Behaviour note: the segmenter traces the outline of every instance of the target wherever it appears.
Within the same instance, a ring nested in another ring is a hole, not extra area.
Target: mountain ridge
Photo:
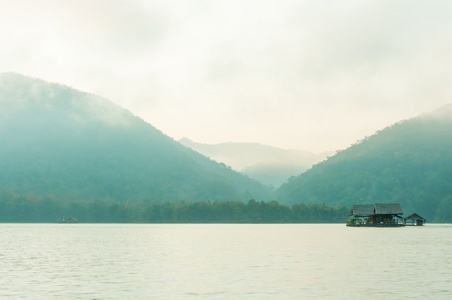
[[[108,99],[75,90],[63,85],[50,83],[14,73],[2,73],[0,77],[0,136],[4,146],[0,150],[0,190],[15,193],[20,193],[35,197],[55,197],[63,199],[115,199],[121,201],[192,201],[237,200],[244,201],[254,198],[264,200],[268,199],[267,189],[255,181],[209,159],[177,142],[130,112],[117,106]]]
[[[293,178],[276,191],[278,200],[284,203],[293,203],[298,202],[324,204],[331,206],[349,206],[353,204],[363,204],[395,202],[401,203],[405,213],[416,212],[430,220],[447,221],[451,219],[452,207],[452,150],[452,103],[430,112],[422,114],[416,117],[393,124],[362,140],[313,167],[305,173]]]
[[[184,137],[179,142],[212,159],[230,166],[235,170],[243,173],[265,184],[277,187],[286,181],[289,177],[297,175],[307,170],[314,164],[324,159],[327,154],[315,154],[309,151],[294,149],[284,149],[257,143],[249,143],[231,142],[215,144],[206,144],[198,143]]]

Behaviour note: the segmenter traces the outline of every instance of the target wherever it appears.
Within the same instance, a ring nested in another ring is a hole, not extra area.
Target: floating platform
[[[392,224],[388,223],[386,224],[346,224],[347,227],[404,227],[407,225],[403,224]]]

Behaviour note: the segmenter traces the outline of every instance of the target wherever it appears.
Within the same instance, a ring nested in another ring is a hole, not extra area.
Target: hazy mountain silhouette
[[[12,73],[0,74],[0,191],[26,195],[30,197],[52,197],[71,200],[78,199],[104,199],[124,201],[162,201],[247,200],[251,198],[266,200],[270,197],[269,191],[257,182],[207,158],[175,141],[128,111],[119,107],[106,99],[78,91],[65,86],[54,84]]]
[[[326,158],[327,154],[315,154],[307,151],[299,150],[288,150],[260,144],[256,143],[232,143],[234,142],[215,144],[203,144],[192,141],[187,138],[182,138],[179,142],[208,157],[218,162],[221,162],[232,167],[233,169],[245,174],[259,181],[264,184],[278,187],[285,182],[292,176],[298,175],[310,168],[314,164]]]
[[[284,203],[295,203],[300,202],[325,204],[331,206],[335,206],[370,203],[400,202],[405,213],[416,212],[430,220],[436,217],[436,221],[452,221],[452,105],[447,105],[434,111],[393,125],[384,129],[343,151],[316,165],[311,169],[283,185],[277,192],[277,198]]]

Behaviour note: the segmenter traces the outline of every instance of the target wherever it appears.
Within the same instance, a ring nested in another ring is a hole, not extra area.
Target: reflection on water
[[[387,228],[349,228],[343,225],[202,225],[46,224],[0,224],[0,298],[41,299],[274,299],[322,298],[326,299],[375,298],[423,298],[446,299],[452,296],[452,225],[429,225],[421,227]]]

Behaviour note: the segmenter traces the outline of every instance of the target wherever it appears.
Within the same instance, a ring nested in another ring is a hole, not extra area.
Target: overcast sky
[[[146,0],[0,0],[0,72],[11,71],[61,84],[106,97],[137,115],[175,139],[186,137],[201,143],[236,142],[256,142],[283,148],[297,148],[317,152],[344,149],[358,140],[400,120],[409,118],[452,102],[452,1],[342,0],[321,1],[285,0],[192,0]]]

